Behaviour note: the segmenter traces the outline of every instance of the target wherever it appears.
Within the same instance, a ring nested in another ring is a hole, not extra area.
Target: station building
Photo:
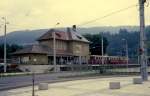
[[[88,64],[89,52],[89,46],[90,42],[84,37],[76,31],[76,29],[71,28],[67,28],[66,31],[57,30],[53,29],[48,30],[48,32],[47,32],[38,38],[37,39],[38,44],[29,45],[24,47],[24,48],[13,53],[13,57],[14,63],[18,64],[20,69],[23,71],[34,71],[32,70],[39,72],[53,71],[55,67],[56,68],[57,68],[57,71],[68,71],[72,69],[73,67],[74,66],[79,67],[79,66]],[[54,66],[53,59],[54,61],[54,49],[53,44],[54,36],[55,34],[55,41],[56,61],[57,66]]]

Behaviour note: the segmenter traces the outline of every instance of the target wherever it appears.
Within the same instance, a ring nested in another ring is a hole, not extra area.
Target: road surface
[[[68,79],[62,78],[61,77],[75,76],[86,75],[95,74],[95,72],[91,73],[93,72],[81,72],[83,73],[79,72],[60,72],[62,73],[57,73],[45,74],[41,74],[35,75],[35,84],[38,84],[42,82],[42,83],[45,82],[50,82],[48,83],[52,82],[65,81],[63,80],[67,81],[65,80],[70,80],[73,78],[66,78]],[[32,75],[27,75],[29,76],[21,76],[5,77],[0,77],[0,91],[2,90],[6,90],[10,89],[15,88],[26,86],[28,86],[32,84]]]
[[[50,83],[49,85],[49,89],[47,90],[38,90],[38,88],[39,87],[35,86],[35,95],[38,96],[150,96],[149,89],[150,91],[150,81],[145,82],[142,84],[133,84],[133,78],[135,78],[135,76],[130,76],[132,77],[118,77],[102,78],[88,79],[80,80],[76,80],[64,82]],[[9,90],[5,91],[0,91],[0,96],[31,96],[32,94],[32,87],[30,86],[26,87],[25,87],[14,89]],[[109,89],[109,82],[120,82],[121,86],[121,88],[119,89]],[[137,76],[136,77],[137,79]]]

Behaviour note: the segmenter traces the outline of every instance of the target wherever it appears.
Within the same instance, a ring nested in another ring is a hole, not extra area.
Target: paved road
[[[142,83],[144,84],[133,84],[133,78],[139,78],[139,76],[133,76],[129,77],[119,77],[99,78],[93,79],[75,80],[67,82],[52,83],[48,85],[49,89],[47,90],[38,90],[38,88],[39,87],[35,86],[35,95],[38,96],[150,96],[149,89],[150,91],[150,81],[144,82]],[[0,91],[0,96],[31,96],[32,94],[32,87],[30,86],[26,87],[24,87],[10,90],[4,91]],[[109,83],[112,82],[120,82],[121,86],[121,88],[119,89],[112,89],[114,90],[109,89]]]
[[[5,90],[6,90],[19,87],[28,86],[32,84],[32,75],[27,75],[29,76],[22,76],[6,77],[1,77],[0,80],[0,91]],[[67,72],[67,73],[65,72],[63,73],[59,73],[45,74],[35,75],[35,84],[37,84],[43,82],[56,82],[66,80],[64,81],[69,80],[73,79],[72,78],[68,79],[70,78],[64,79],[66,78],[60,78],[60,77],[75,76],[85,75],[88,74],[88,75],[91,74],[96,74],[94,73],[87,73],[83,72],[85,73],[73,72],[69,72],[71,73]]]
[[[32,76],[16,76],[14,77],[4,77],[0,78],[0,90],[5,90],[6,89],[19,87],[23,86],[27,86],[32,84]],[[43,82],[47,82],[52,80],[56,80],[57,78],[57,74],[56,76],[48,74],[44,74],[40,75],[36,75],[35,77],[35,81],[36,79],[35,83]]]

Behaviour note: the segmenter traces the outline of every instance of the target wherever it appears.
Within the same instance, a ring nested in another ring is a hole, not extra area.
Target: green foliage
[[[126,29],[120,29],[119,33],[113,34],[109,33],[111,32],[104,33],[104,35],[107,39],[109,43],[109,45],[107,49],[108,49],[107,52],[110,55],[123,55],[124,57],[125,53],[125,42],[121,39],[126,39],[128,43],[128,49],[130,58],[131,57],[135,57],[139,55],[139,42],[140,38],[139,31],[130,31]],[[146,39],[147,39],[146,43],[148,52],[148,55],[150,55],[150,26],[147,26],[145,30],[146,34]]]
[[[146,41],[147,47],[146,45],[148,53],[149,57],[150,55],[150,26],[147,26],[145,30],[146,31],[147,43]]]
[[[102,53],[101,54],[102,47],[102,43],[101,45],[102,41],[101,43],[102,39],[102,36],[99,34],[85,34],[84,37],[86,38],[91,42],[90,47],[90,51],[92,55],[101,55]],[[106,49],[108,45],[108,42],[106,38],[104,36],[103,38],[103,43],[104,41],[103,45],[104,49],[103,48],[104,54],[106,53]]]
[[[114,34],[110,34],[113,32],[109,31],[111,32],[103,32],[103,36],[105,37],[104,40],[104,48],[105,46],[104,50],[106,54],[107,53],[109,55],[125,56],[126,52],[125,54],[125,41],[121,40],[124,39],[126,39],[128,43],[128,49],[129,57],[137,58],[137,57],[139,54],[139,42],[140,38],[138,37],[140,37],[139,33],[141,32],[137,31],[130,31],[126,29],[120,29],[118,33]],[[83,35],[90,41],[93,42],[90,45],[91,53],[92,51],[93,50],[91,49],[96,50],[97,54],[101,54],[101,49],[100,47],[98,52],[96,49],[94,49],[93,48],[93,47],[100,46],[101,44],[101,36],[98,34],[92,34],[94,35],[88,34]],[[147,49],[147,52],[150,57],[150,26],[147,26],[145,30],[146,34],[146,39],[147,41],[145,42],[147,46],[146,45]],[[109,46],[108,44],[109,41]]]
[[[135,31],[129,31],[126,29],[120,29],[119,33],[114,34],[106,33],[105,34],[105,35],[107,38],[109,42],[108,50],[107,51],[109,55],[112,55],[125,56],[125,41],[122,39],[126,39],[128,44],[128,48],[129,56],[131,57],[136,56],[138,55],[139,43],[139,32]]]
[[[17,50],[22,49],[22,46],[17,45],[15,44],[9,45],[7,44],[6,48],[7,46],[7,51],[6,49],[7,53],[7,58],[10,58],[11,57],[11,53],[15,52]],[[0,44],[0,58],[2,59],[4,56],[4,44]]]

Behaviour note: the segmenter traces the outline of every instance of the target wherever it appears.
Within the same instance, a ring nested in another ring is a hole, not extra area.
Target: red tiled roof
[[[22,54],[31,54],[29,53],[38,54],[48,54],[49,50],[50,50],[47,46],[36,44],[34,45],[29,45],[24,48],[13,53],[13,55]]]
[[[56,39],[70,41],[79,41],[81,42],[90,43],[88,40],[78,33],[73,31],[72,32],[70,31],[66,32],[52,29],[50,30],[44,34],[39,38],[37,40],[39,41],[53,39],[53,33],[54,31],[56,35]],[[33,54],[41,54],[52,55],[53,53],[53,49],[51,49],[47,46],[42,45],[38,44],[34,45],[31,45],[27,46],[24,48],[14,53],[13,54],[13,55],[26,54],[32,53]],[[58,50],[57,49],[56,54],[61,55],[72,55],[72,54],[66,51]]]
[[[71,32],[66,32],[58,30],[50,29],[52,30],[50,30],[44,34],[39,38],[37,40],[39,41],[52,39],[54,36],[53,37],[54,33],[53,35],[54,31],[56,35],[56,39],[65,40],[71,40],[84,42],[89,43],[89,41],[84,37],[78,33],[73,31],[72,32],[70,31]]]
[[[16,55],[27,54],[42,54],[49,55],[53,55],[53,49],[51,49],[48,47],[43,45],[35,44],[33,45],[29,45],[20,50],[16,51],[17,52],[12,53],[12,55]],[[66,51],[62,50],[56,50],[56,54],[59,55],[72,55],[72,54]]]

